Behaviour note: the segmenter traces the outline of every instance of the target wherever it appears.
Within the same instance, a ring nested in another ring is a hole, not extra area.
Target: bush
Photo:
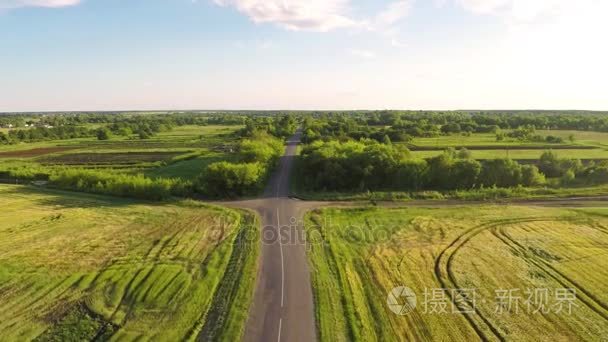
[[[268,137],[265,137],[260,140],[245,140],[241,142],[239,149],[241,160],[248,163],[255,162],[261,162],[259,163],[274,165],[280,158],[283,152],[283,145],[280,140]]]
[[[266,173],[265,166],[261,163],[247,163],[237,164],[224,161],[210,164],[201,176],[199,182],[200,186],[199,190],[208,195],[216,197],[235,197],[253,193],[258,190],[263,186],[262,182]]]
[[[577,159],[560,159],[555,152],[551,151],[546,151],[541,155],[539,163],[539,167],[540,171],[550,178],[554,178],[561,177],[565,176],[568,172],[576,173],[580,172],[583,168],[581,161]]]
[[[157,200],[167,199],[172,195],[184,196],[190,192],[189,185],[178,180],[172,179],[155,179],[147,178],[142,175],[112,174],[101,171],[77,169],[65,169],[51,175],[49,180],[49,184],[56,187],[69,190],[73,190],[125,197],[130,197],[142,199]]]
[[[544,174],[540,173],[538,167],[531,165],[523,165],[522,168],[522,185],[527,186],[538,186],[542,185],[546,183],[546,179]]]
[[[521,165],[514,161],[509,159],[495,159],[485,161],[483,164],[482,170],[479,177],[479,181],[481,185],[488,187],[496,186],[497,187],[513,187],[522,183],[522,170]]]
[[[603,165],[599,166],[592,166],[585,170],[582,176],[585,178],[588,183],[595,184],[599,184],[608,183],[608,166]]]
[[[280,140],[265,133],[258,133],[255,140],[243,140],[239,146],[239,154],[237,163],[221,162],[211,164],[203,171],[198,180],[197,190],[203,194],[214,197],[236,197],[246,195],[252,195],[263,188],[264,182],[267,178],[269,173],[276,165],[283,152],[283,145]]]
[[[0,179],[7,181],[11,181],[15,180],[22,181],[45,181],[49,179],[49,171],[46,169],[41,167],[37,167],[27,163],[23,164],[17,163],[16,164],[4,165],[0,170]]]
[[[110,131],[106,128],[101,128],[97,130],[96,135],[98,140],[108,140],[110,137]]]

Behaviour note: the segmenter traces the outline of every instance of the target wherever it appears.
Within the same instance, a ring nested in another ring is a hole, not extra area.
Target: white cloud
[[[274,23],[286,29],[296,31],[311,31],[324,32],[342,28],[351,28],[355,27],[372,30],[378,30],[394,24],[405,17],[409,12],[413,0],[399,0],[389,4],[386,8],[376,15],[372,15],[367,18],[357,19],[353,18],[351,11],[350,0],[213,0],[217,5],[233,7],[256,23]]]
[[[410,12],[413,3],[409,0],[400,0],[402,1],[397,1],[390,4],[382,11],[376,16],[376,22],[381,25],[392,25],[396,23],[406,17]]]
[[[78,0],[0,0],[0,9],[7,9],[25,7],[45,7],[50,8],[71,6],[79,4],[82,1]]]
[[[255,23],[273,23],[290,30],[298,31],[302,30],[309,31],[319,31],[323,32],[339,28],[350,27],[355,26],[357,23],[346,15],[349,0],[214,0],[215,3],[221,6],[231,6],[236,8],[240,12],[246,15]]]

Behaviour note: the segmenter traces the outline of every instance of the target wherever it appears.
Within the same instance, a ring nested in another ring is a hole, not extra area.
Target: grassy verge
[[[572,209],[496,206],[477,206],[439,209],[412,208],[408,209],[328,209],[315,211],[306,216],[306,226],[310,243],[309,260],[311,267],[318,332],[320,341],[489,340],[593,340],[608,333],[608,300],[604,285],[608,278],[606,252],[601,246],[607,243],[608,208]],[[417,297],[416,308],[403,316],[393,312],[387,304],[388,294],[397,286],[408,286]],[[526,291],[547,290],[546,309],[541,313],[535,303],[528,307]],[[557,311],[557,293],[565,288],[576,294],[570,311]],[[506,308],[497,291],[516,289],[515,300],[519,306]],[[457,290],[468,290],[467,297],[457,295]]]
[[[523,187],[515,188],[493,188],[442,192],[436,191],[405,192],[395,191],[353,192],[313,192],[302,190],[297,183],[293,187],[294,196],[306,200],[333,201],[397,201],[420,200],[468,200],[472,201],[489,200],[536,200],[556,198],[581,197],[591,197],[604,196],[608,195],[608,185],[586,187],[558,188],[527,188]]]
[[[234,242],[235,247],[230,260],[229,265],[220,285],[216,291],[212,304],[205,320],[205,324],[198,336],[199,341],[235,341],[241,339],[244,329],[253,295],[256,278],[251,275],[256,275],[259,247],[259,222],[254,214],[249,214]]]

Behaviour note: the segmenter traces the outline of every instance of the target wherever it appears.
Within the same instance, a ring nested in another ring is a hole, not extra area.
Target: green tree
[[[542,185],[546,183],[545,175],[540,172],[538,168],[534,165],[522,165],[522,185],[527,186],[537,186]]]
[[[482,170],[479,179],[481,184],[489,187],[493,186],[502,187],[513,187],[521,184],[522,176],[522,172],[521,165],[510,159],[494,159],[492,160],[488,160],[483,163]]]
[[[457,158],[462,159],[471,159],[472,157],[472,153],[467,149],[463,147],[458,151],[457,156]]]
[[[237,164],[224,161],[210,164],[200,177],[199,182],[202,192],[211,196],[222,197],[227,196],[232,197],[241,196],[252,192],[258,190],[261,185],[261,180],[265,172],[263,163],[245,163]]]
[[[106,128],[101,128],[97,130],[96,135],[97,139],[100,140],[108,140],[110,137],[110,131]]]
[[[383,139],[383,143],[387,145],[391,145],[392,143],[390,137],[388,135],[384,135]]]

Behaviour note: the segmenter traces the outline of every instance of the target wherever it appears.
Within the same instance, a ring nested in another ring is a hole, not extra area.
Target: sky
[[[380,109],[442,110],[471,109],[569,109],[608,110],[608,19],[608,1],[603,0],[81,0],[0,0],[0,112],[10,111],[244,109],[317,109],[321,110]]]

